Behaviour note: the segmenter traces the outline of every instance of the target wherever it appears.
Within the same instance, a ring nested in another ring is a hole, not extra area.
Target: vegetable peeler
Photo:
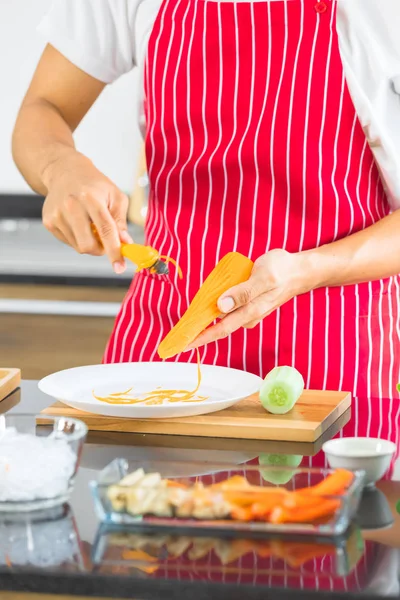
[[[144,269],[149,271],[150,273],[160,275],[169,275],[169,270],[168,265],[162,260],[159,252],[150,246],[145,246],[138,244],[121,244],[121,252],[124,257],[132,261],[137,267],[136,273]]]
[[[169,269],[167,263],[163,261],[158,251],[150,246],[146,246],[132,243],[133,244],[121,244],[121,254],[126,258],[133,262],[137,267],[136,272],[143,270],[148,270],[150,273],[160,275],[169,275]],[[101,244],[100,237],[93,223],[91,227],[93,233],[98,242]]]

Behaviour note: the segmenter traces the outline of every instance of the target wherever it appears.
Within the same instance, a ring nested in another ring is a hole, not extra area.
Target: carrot
[[[317,505],[324,500],[319,496],[313,496],[302,493],[302,491],[297,492],[293,492],[289,494],[283,498],[283,506],[289,509],[293,509],[305,507],[307,508]]]
[[[188,486],[173,480],[166,480],[166,483],[167,487],[173,488],[188,489]]]
[[[227,489],[232,488],[245,490],[243,489],[250,487],[250,485],[245,477],[238,475],[236,475],[231,477],[224,481],[209,486],[213,489]]]
[[[324,500],[317,505],[307,508],[295,509],[291,510],[281,506],[276,507],[272,512],[270,518],[270,522],[275,524],[284,523],[312,523],[316,520],[322,517],[334,514],[334,513],[340,505],[340,501],[336,500]]]
[[[256,520],[263,520],[267,521],[269,516],[272,511],[276,507],[276,503],[275,502],[273,506],[269,506],[265,504],[256,502],[255,503],[251,505],[251,508],[252,518]]]
[[[218,298],[230,288],[249,279],[253,266],[253,262],[242,254],[235,252],[230,252],[224,256],[209,275],[193,299],[190,305],[182,317],[162,341],[158,348],[158,353],[161,359],[170,358],[183,351],[205,329],[216,319],[221,315],[217,305]]]
[[[270,494],[255,493],[251,493],[227,490],[222,492],[224,499],[231,503],[236,504],[241,506],[252,505],[253,503],[257,503],[261,504],[265,507],[269,507],[270,510],[276,506],[281,504],[285,496],[285,495],[278,492]]]
[[[236,505],[232,507],[231,512],[231,516],[234,520],[243,521],[251,521],[252,519],[252,514],[251,507],[240,507]]]
[[[353,473],[344,469],[338,469],[319,483],[311,487],[298,490],[300,494],[306,494],[322,496],[337,495],[343,494],[353,481],[354,477]]]

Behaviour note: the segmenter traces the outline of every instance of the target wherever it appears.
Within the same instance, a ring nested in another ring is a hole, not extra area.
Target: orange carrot
[[[334,513],[340,505],[340,501],[336,500],[325,500],[317,505],[309,508],[304,508],[291,510],[281,506],[275,508],[272,512],[270,518],[270,522],[276,524],[289,522],[294,523],[311,523],[322,517],[334,514]]]
[[[253,517],[252,518],[252,514],[251,507],[245,507],[247,508],[237,506],[233,506],[231,510],[231,516],[234,520],[243,521],[251,521]]]
[[[354,478],[354,474],[351,472],[344,469],[338,469],[319,483],[311,487],[298,490],[301,494],[306,494],[322,496],[335,495],[342,495],[350,485]]]
[[[283,506],[289,509],[293,509],[305,507],[307,508],[318,505],[321,501],[322,503],[324,499],[319,496],[313,496],[302,493],[303,490],[291,493],[283,498]]]
[[[256,520],[263,520],[267,521],[269,516],[272,511],[276,507],[276,503],[272,506],[268,506],[262,503],[255,502],[251,507],[252,518]]]
[[[241,492],[233,490],[224,490],[222,493],[225,500],[234,504],[242,506],[251,505],[255,503],[261,504],[265,507],[271,509],[278,505],[280,505],[285,497],[286,496],[278,491],[275,493],[269,494]]]
[[[238,490],[242,490],[243,491],[249,487],[250,485],[245,477],[238,475],[236,475],[231,477],[224,481],[209,486],[213,489],[225,489],[234,488]]]
[[[171,487],[184,489],[188,489],[188,486],[173,480],[166,480],[166,483],[167,487]]]

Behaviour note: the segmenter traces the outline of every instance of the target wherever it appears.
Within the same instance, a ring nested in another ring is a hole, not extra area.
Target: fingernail
[[[126,268],[126,266],[124,262],[120,261],[117,261],[113,263],[113,268],[115,273],[117,274],[121,274],[125,272]]]
[[[120,240],[124,243],[130,244],[133,243],[133,240],[127,231],[121,231],[120,234]]]
[[[234,309],[235,305],[234,299],[231,297],[224,297],[226,298],[222,298],[219,302],[218,305],[220,309],[223,313],[227,313]]]

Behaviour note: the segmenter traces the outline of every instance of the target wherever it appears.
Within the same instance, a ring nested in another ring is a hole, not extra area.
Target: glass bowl
[[[0,513],[26,512],[48,509],[67,502],[71,494],[80,459],[83,446],[87,433],[87,426],[80,420],[63,417],[58,417],[27,415],[0,415]]]

